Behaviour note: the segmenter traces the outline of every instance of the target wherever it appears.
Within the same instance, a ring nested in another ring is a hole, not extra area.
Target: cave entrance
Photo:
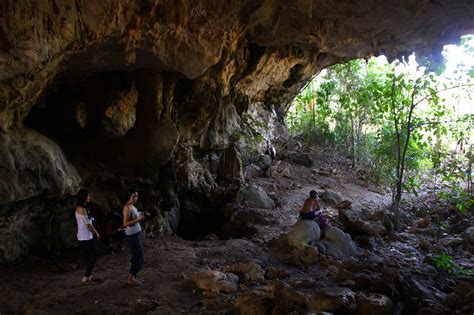
[[[290,133],[309,144],[319,143],[334,147],[351,159],[353,169],[357,169],[362,176],[392,189],[395,225],[398,229],[399,207],[403,195],[412,193],[416,196],[421,189],[435,183],[440,195],[451,196],[444,198],[448,203],[472,198],[472,180],[468,174],[472,173],[474,150],[474,131],[473,127],[474,108],[471,103],[474,96],[474,34],[461,37],[461,45],[446,45],[443,50],[444,62],[436,63],[432,60],[423,59],[417,60],[414,54],[405,59],[388,62],[384,56],[374,57],[368,60],[355,60],[330,67],[314,78],[291,103],[286,118]],[[468,203],[460,202],[459,207],[469,209]],[[439,188],[439,182],[447,187]]]

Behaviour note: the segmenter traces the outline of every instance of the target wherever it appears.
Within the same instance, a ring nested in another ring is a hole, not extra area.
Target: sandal
[[[87,277],[85,276],[81,279],[81,283],[83,283],[83,284],[87,283],[91,281],[90,278],[91,277]]]
[[[139,286],[142,285],[142,282],[136,279],[131,279],[133,280],[128,280],[127,283],[129,285],[135,286]]]

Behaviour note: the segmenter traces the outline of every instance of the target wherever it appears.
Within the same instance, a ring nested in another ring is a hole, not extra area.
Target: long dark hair
[[[132,188],[128,190],[124,193],[123,198],[124,199],[123,203],[125,204],[129,201],[132,194],[137,193],[138,193],[138,190],[134,188]]]
[[[79,206],[83,207],[85,206],[85,202],[88,196],[90,196],[90,191],[86,189],[80,189],[77,194],[76,197],[76,205]]]

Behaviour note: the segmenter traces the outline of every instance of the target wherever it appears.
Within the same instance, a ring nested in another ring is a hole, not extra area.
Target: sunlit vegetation
[[[368,178],[391,188],[395,223],[398,226],[399,205],[404,193],[417,194],[423,182],[436,183],[440,202],[452,203],[463,214],[474,206],[471,175],[474,158],[474,101],[474,34],[462,38],[459,46],[446,47],[444,53],[446,60],[443,65],[433,65],[426,60],[417,65],[414,57],[388,63],[385,57],[372,58],[368,60],[357,60],[332,66],[321,73],[308,84],[293,101],[286,115],[286,122],[291,133],[300,137],[306,142],[331,144],[343,151],[352,159],[353,167],[364,170]]]

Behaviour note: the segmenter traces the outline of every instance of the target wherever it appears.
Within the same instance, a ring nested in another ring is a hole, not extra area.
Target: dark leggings
[[[79,241],[81,250],[81,253],[83,257],[84,262],[85,272],[84,276],[87,277],[91,276],[92,271],[94,267],[97,258],[95,244],[94,238],[90,240],[84,241]]]
[[[126,235],[126,239],[132,255],[130,262],[131,262],[130,274],[136,277],[138,273],[142,267],[144,262],[144,256],[143,241],[142,232],[137,233],[132,235]]]

